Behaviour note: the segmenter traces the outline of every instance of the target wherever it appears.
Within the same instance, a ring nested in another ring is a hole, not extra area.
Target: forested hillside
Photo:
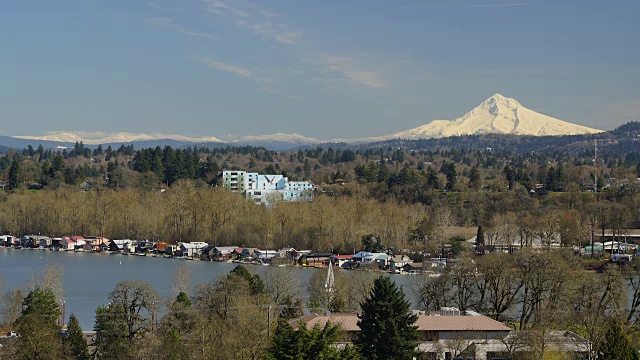
[[[0,180],[4,180],[7,191],[0,193],[0,231],[13,233],[72,234],[98,235],[113,238],[143,238],[173,241],[205,240],[211,243],[253,246],[290,246],[315,249],[351,251],[359,246],[362,235],[376,234],[388,245],[399,247],[433,247],[454,234],[443,234],[442,229],[484,226],[488,228],[515,222],[532,232],[542,232],[547,225],[564,231],[565,246],[587,240],[593,214],[600,213],[598,228],[640,228],[639,192],[640,157],[638,152],[611,152],[608,142],[602,140],[596,167],[591,147],[578,152],[518,152],[486,148],[474,150],[441,146],[412,150],[399,147],[376,147],[349,149],[317,148],[283,152],[256,147],[200,148],[174,149],[170,147],[135,150],[132,146],[90,149],[79,143],[72,149],[59,152],[31,147],[20,152],[12,152],[0,157]],[[319,188],[312,203],[279,204],[272,208],[259,207],[247,202],[240,194],[228,192],[217,186],[221,169],[237,169],[288,176],[292,180],[312,180]],[[593,186],[596,175],[600,202],[594,206]]]

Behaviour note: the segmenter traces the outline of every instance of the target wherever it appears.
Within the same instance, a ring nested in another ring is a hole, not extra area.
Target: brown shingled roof
[[[497,321],[485,316],[441,316],[419,315],[415,325],[418,325],[418,331],[432,331],[436,332],[441,331],[511,331],[512,329]],[[318,314],[311,314],[290,322],[296,329],[299,321],[301,320],[306,324],[308,328],[312,328],[317,325],[323,328],[328,321],[334,324],[340,324],[343,331],[361,331],[357,324],[359,320],[356,313],[334,313],[330,315]]]
[[[420,315],[416,323],[419,331],[511,331],[512,329],[497,321],[485,316],[438,316]]]

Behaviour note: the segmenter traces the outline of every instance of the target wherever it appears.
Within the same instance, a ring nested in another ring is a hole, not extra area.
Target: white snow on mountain
[[[325,141],[308,137],[295,133],[275,133],[273,134],[257,136],[245,136],[235,142],[281,142],[301,144],[319,144]]]
[[[515,99],[505,97],[499,94],[495,94],[465,115],[455,120],[435,120],[416,128],[386,136],[388,138],[437,138],[453,136],[494,133],[524,135],[545,136],[587,134],[600,132],[599,130],[563,121],[538,113],[523,106]]]
[[[230,137],[227,142],[214,137],[191,137],[179,135],[156,133],[147,134],[122,132],[118,133],[71,131],[63,131],[51,132],[43,136],[15,136],[16,138],[68,142],[72,143],[81,141],[85,144],[90,145],[113,143],[126,143],[137,141],[170,139],[179,141],[196,143],[211,142],[260,145],[275,145],[282,146],[287,143],[293,146],[312,145],[329,142],[366,143],[398,138],[410,139],[427,138],[438,138],[451,136],[485,134],[492,133],[539,136],[585,134],[596,133],[601,131],[563,121],[538,113],[523,106],[515,99],[505,97],[499,94],[495,94],[461,117],[454,120],[434,120],[420,127],[387,135],[366,138],[321,140],[294,133],[279,133],[257,136]]]
[[[159,140],[169,139],[179,141],[197,143],[209,143],[213,142],[224,143],[240,143],[244,144],[255,143],[287,143],[300,146],[318,144],[324,141],[294,133],[289,134],[285,133],[279,133],[257,136],[245,136],[225,141],[215,137],[191,137],[180,135],[157,133],[146,134],[140,133],[130,133],[124,132],[118,133],[70,131],[54,131],[42,136],[13,136],[17,138],[32,140],[42,140],[73,143],[82,141],[84,144],[91,145],[114,143],[128,143],[136,141]]]
[[[136,141],[159,140],[169,139],[179,141],[199,143],[208,142],[217,142],[224,143],[224,141],[214,137],[191,137],[180,135],[156,133],[147,134],[122,132],[118,133],[94,132],[81,132],[83,131],[71,132],[58,131],[54,132],[50,132],[42,136],[14,136],[15,138],[52,141],[65,142],[71,142],[73,143],[82,141],[84,144],[91,145],[114,143],[128,143]]]

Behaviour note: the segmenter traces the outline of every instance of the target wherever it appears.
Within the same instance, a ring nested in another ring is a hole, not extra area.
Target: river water
[[[50,251],[2,248],[0,250],[0,270],[5,282],[5,290],[16,288],[24,288],[34,275],[40,273],[51,263],[63,267],[63,283],[65,294],[66,318],[72,312],[76,314],[84,330],[92,330],[94,323],[95,311],[97,307],[108,303],[108,295],[119,281],[128,280],[141,280],[147,282],[158,291],[163,298],[172,297],[171,286],[172,275],[181,266],[187,266],[191,273],[193,287],[209,282],[231,271],[238,264],[217,262],[195,261],[157,257],[124,256],[119,254]],[[403,287],[408,299],[414,300],[409,288],[410,276],[390,275],[397,284]],[[305,287],[313,272],[322,270],[310,268],[295,268]],[[263,275],[267,267],[248,264],[244,266],[251,272]],[[349,275],[351,271],[339,269]]]

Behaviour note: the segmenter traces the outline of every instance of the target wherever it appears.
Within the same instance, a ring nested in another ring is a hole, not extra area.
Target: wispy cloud
[[[217,16],[224,16],[230,18],[238,28],[246,29],[263,40],[269,42],[274,42],[297,48],[295,60],[305,65],[297,75],[319,84],[323,83],[330,88],[338,81],[362,88],[373,89],[382,89],[387,87],[387,82],[378,69],[369,65],[367,60],[360,57],[345,55],[338,56],[325,52],[314,51],[300,45],[303,39],[303,32],[288,26],[284,23],[281,15],[264,9],[253,3],[245,3],[242,7],[234,3],[217,0],[201,0],[205,6],[206,11]],[[212,59],[208,59],[207,66],[221,70],[235,72],[240,76],[253,78],[260,86],[262,91],[273,94],[282,92],[274,88],[283,80],[282,74],[274,76],[274,71],[267,73],[260,73],[234,65],[222,63]],[[285,74],[284,78],[290,77],[291,74]]]
[[[250,29],[264,40],[273,40],[285,44],[292,45],[299,41],[302,35],[302,32],[288,31],[284,30],[282,25],[273,24],[272,22],[252,23],[245,20],[238,20],[235,25]]]
[[[507,7],[526,7],[533,6],[533,4],[527,3],[511,3],[507,4],[454,4],[444,5],[446,4],[440,5],[423,5],[411,6],[411,8],[484,8]]]
[[[180,29],[180,32],[193,37],[206,38],[211,38],[214,36],[208,33],[193,31],[188,31],[184,29]]]
[[[277,13],[265,10],[261,10],[261,14],[265,17],[268,18],[275,18],[279,15]]]
[[[221,62],[213,58],[209,57],[196,57],[196,59],[203,63],[206,67],[216,69],[222,71],[231,73],[244,78],[251,78],[254,76],[253,72],[249,69],[245,67],[239,65]]]
[[[386,85],[384,81],[380,77],[377,73],[369,71],[347,71],[343,74],[348,78],[363,85],[374,88],[384,88]]]
[[[154,1],[148,1],[147,4],[150,7],[157,10],[165,10],[165,9]]]
[[[250,68],[243,65],[232,63],[219,61],[215,56],[194,56],[193,58],[201,63],[204,67],[233,74],[242,78],[248,79],[258,85],[259,88],[262,92],[273,95],[278,95],[288,97],[282,90],[278,88],[278,79],[280,79],[280,75],[275,71],[266,71],[262,69],[253,67]]]
[[[315,66],[326,72],[338,73],[343,78],[364,86],[372,88],[382,88],[386,87],[386,83],[378,72],[369,70],[362,70],[363,65],[358,65],[356,60],[351,56],[339,56],[326,53],[319,53],[314,56],[309,58],[306,60],[308,64]],[[314,77],[315,81],[321,79],[320,77]],[[334,81],[336,79],[330,79]]]
[[[228,4],[219,0],[203,0],[206,6],[207,12],[217,15],[227,15],[236,19],[235,25],[249,30],[264,40],[277,42],[288,45],[292,45],[298,42],[302,36],[302,32],[289,30],[283,23],[278,23],[271,21],[278,16],[276,13],[260,9],[253,8],[245,10]]]
[[[193,37],[202,38],[213,38],[213,35],[204,32],[194,31],[183,27],[177,24],[173,19],[166,17],[157,17],[150,20],[155,23],[163,26],[168,29]]]
[[[247,17],[250,15],[244,11],[230,5],[222,1],[216,0],[203,0],[207,6],[207,10],[211,13],[219,15],[229,14],[228,13],[241,17]]]

